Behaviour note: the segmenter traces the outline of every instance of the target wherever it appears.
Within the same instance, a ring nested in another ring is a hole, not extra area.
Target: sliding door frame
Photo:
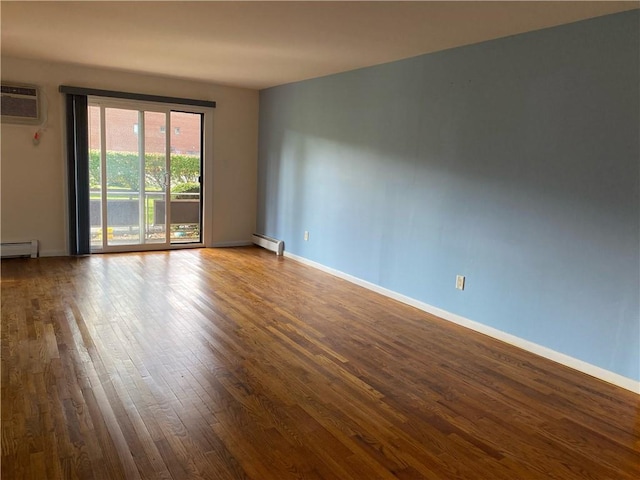
[[[201,114],[201,137],[200,154],[201,162],[200,197],[200,242],[189,243],[147,244],[143,243],[123,246],[112,245],[102,251],[106,252],[178,249],[211,246],[213,227],[212,221],[213,181],[212,177],[213,155],[213,114],[216,103],[212,101],[156,96],[142,94],[90,89],[80,87],[60,86],[60,92],[66,94],[67,118],[68,193],[69,221],[69,249],[71,255],[82,255],[92,253],[90,243],[88,149],[88,99],[92,102],[102,102],[118,108],[158,111],[175,112]],[[169,194],[165,206],[169,218],[171,203]],[[167,143],[170,151],[170,134],[167,133]],[[102,181],[102,192],[106,191],[105,181]],[[167,155],[166,161],[168,167],[170,159]],[[165,227],[170,231],[170,224]]]

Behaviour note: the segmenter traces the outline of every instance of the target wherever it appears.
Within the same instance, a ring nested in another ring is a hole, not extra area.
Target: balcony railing
[[[114,191],[109,191],[107,197],[107,225],[108,245],[115,245],[149,243],[164,243],[166,236],[165,220],[166,200],[166,194],[162,192]],[[171,205],[170,242],[175,243],[200,242],[200,193],[171,193]],[[92,235],[92,246],[97,247],[102,246],[102,208],[101,191],[91,191],[90,208],[90,219]],[[143,195],[143,215],[140,214],[140,195]],[[140,231],[144,231],[144,239],[140,238]]]

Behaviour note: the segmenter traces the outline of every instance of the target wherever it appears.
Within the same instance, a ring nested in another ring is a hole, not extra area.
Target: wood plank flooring
[[[83,258],[14,259],[2,261],[1,473],[3,479],[481,479],[640,479],[640,396],[433,317],[288,259],[252,247],[91,256]]]

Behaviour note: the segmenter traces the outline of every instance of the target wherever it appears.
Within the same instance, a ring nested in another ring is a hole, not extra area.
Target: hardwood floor
[[[288,259],[255,248],[243,248],[93,256],[82,258],[19,259],[2,261],[2,467],[2,479],[340,479],[640,479],[640,396],[434,317]]]

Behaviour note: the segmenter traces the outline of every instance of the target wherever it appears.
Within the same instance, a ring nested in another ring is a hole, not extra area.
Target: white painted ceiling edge
[[[297,1],[261,2],[242,1],[228,2],[212,1],[178,2],[171,1],[87,2],[39,2],[2,0],[1,5],[1,47],[3,56],[67,63],[203,81],[224,85],[260,89],[392,61],[640,7],[639,1],[618,2],[564,1],[537,2],[523,1],[472,2],[398,1],[301,2]]]

